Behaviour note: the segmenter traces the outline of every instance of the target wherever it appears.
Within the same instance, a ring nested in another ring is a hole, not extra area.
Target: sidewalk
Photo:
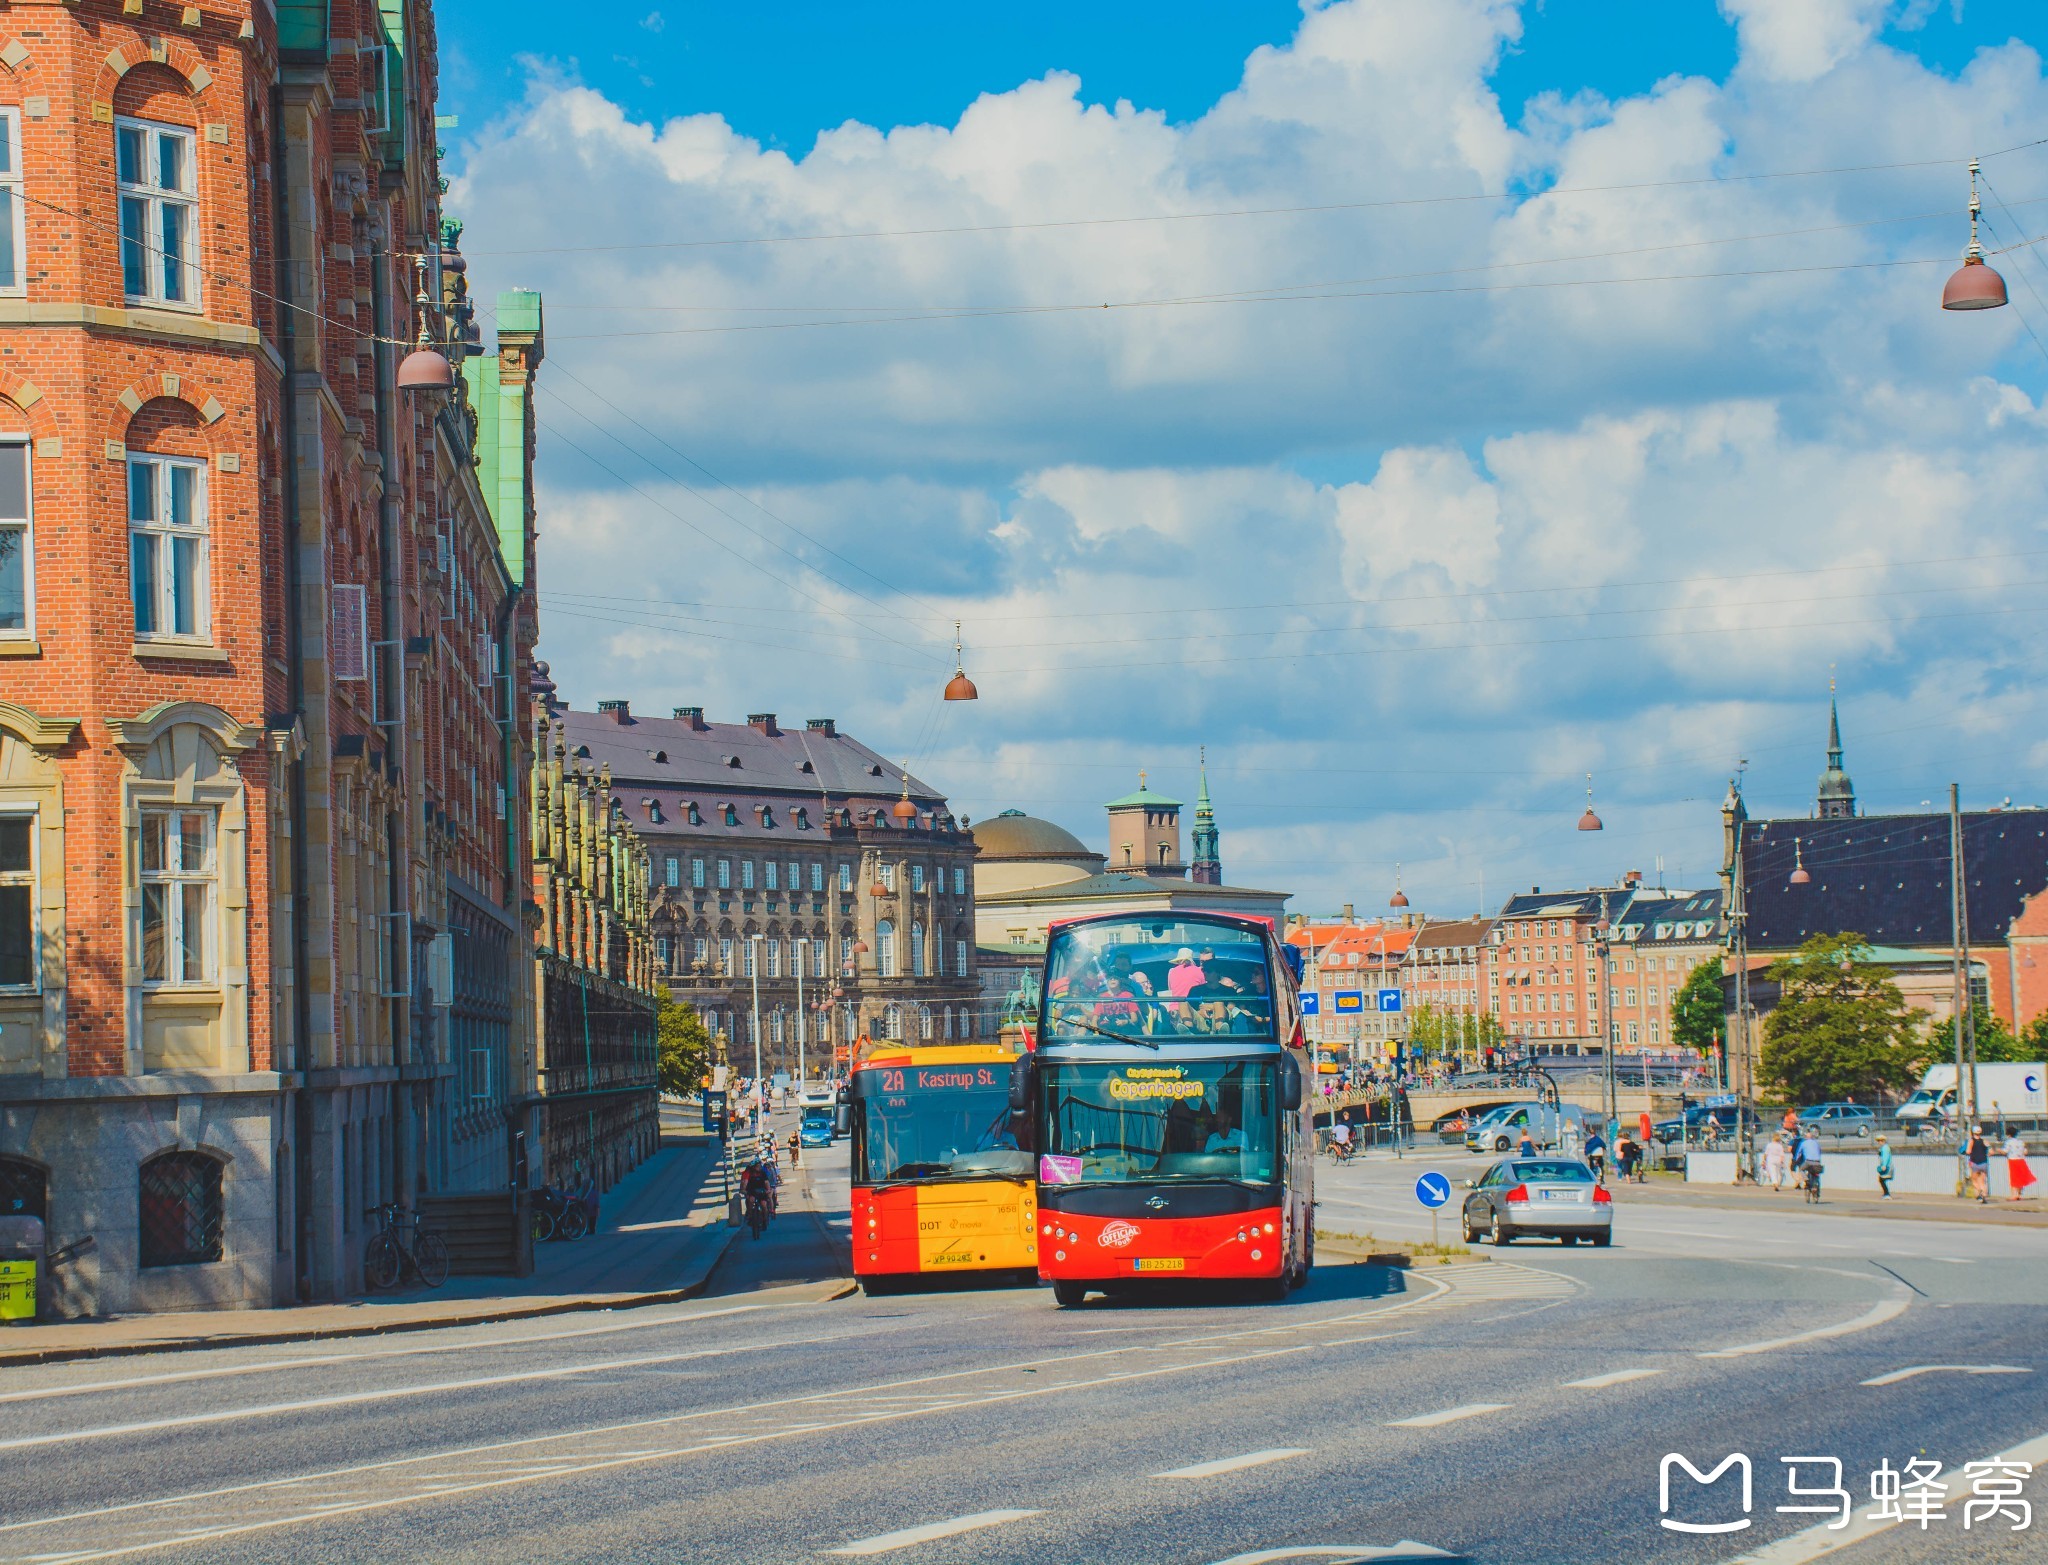
[[[619,1309],[699,1296],[740,1230],[725,1226],[726,1205],[718,1172],[715,1141],[670,1133],[657,1152],[603,1198],[598,1232],[580,1241],[546,1243],[535,1248],[536,1271],[528,1278],[454,1277],[442,1289],[379,1295],[342,1303],[261,1310],[142,1315],[8,1328],[0,1333],[0,1366],[90,1357],[283,1342],[468,1325],[577,1311]]]
[[[2048,1229],[2048,1201],[2032,1199],[2015,1203],[1997,1200],[1981,1207],[1975,1201],[1947,1196],[1901,1194],[1888,1201],[1863,1192],[1829,1194],[1824,1183],[1818,1211],[1830,1215]],[[1654,1174],[1646,1185],[1625,1185],[1611,1179],[1608,1184],[1617,1202],[1739,1210],[1790,1208],[1803,1204],[1803,1198],[1793,1186],[1774,1193],[1768,1186],[1687,1184],[1675,1175]]]

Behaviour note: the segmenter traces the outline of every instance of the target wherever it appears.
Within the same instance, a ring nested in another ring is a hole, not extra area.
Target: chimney
[[[1351,925],[1355,923],[1355,915],[1354,904],[1348,902],[1343,905],[1343,916],[1342,920],[1344,924]]]
[[[628,700],[622,699],[600,700],[598,705],[600,714],[609,714],[618,725],[626,725],[632,722]]]
[[[1640,886],[1642,879],[1642,873],[1638,870],[1630,870],[1625,875],[1623,884],[1625,889],[1634,889]]]
[[[774,713],[758,713],[748,715],[748,725],[766,737],[779,737],[780,733]]]
[[[682,706],[673,709],[673,717],[682,722],[694,732],[707,732],[708,726],[703,719],[703,708],[699,706]]]
[[[825,737],[836,737],[836,720],[832,718],[814,718],[807,720],[807,730]]]

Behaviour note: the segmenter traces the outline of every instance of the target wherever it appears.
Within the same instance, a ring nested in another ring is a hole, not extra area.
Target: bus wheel
[[[1077,1308],[1084,1302],[1088,1291],[1086,1284],[1079,1281],[1060,1279],[1053,1282],[1053,1287],[1056,1304],[1061,1308]]]
[[[897,1279],[892,1276],[868,1276],[860,1279],[860,1285],[865,1297],[876,1297],[892,1294],[897,1291]]]

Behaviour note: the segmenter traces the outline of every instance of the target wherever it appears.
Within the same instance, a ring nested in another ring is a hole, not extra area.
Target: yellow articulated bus
[[[1036,1198],[1032,1160],[1018,1145],[1012,1129],[1009,1091],[1014,1049],[992,1044],[898,1045],[882,1042],[857,1053],[850,1078],[852,1259],[854,1272],[867,1294],[884,1293],[919,1276],[968,1272],[1012,1272],[1037,1281]]]

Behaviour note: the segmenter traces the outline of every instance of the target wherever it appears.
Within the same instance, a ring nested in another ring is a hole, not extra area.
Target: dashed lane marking
[[[1635,1368],[1610,1372],[1574,1381],[1563,1383],[1565,1387],[1579,1389],[1601,1389],[1658,1375],[1665,1371],[1658,1368]]]
[[[1309,1454],[1308,1448],[1273,1448],[1195,1464],[1154,1474],[1155,1479],[1199,1479],[1217,1476]]]
[[[1861,1316],[1849,1321],[1813,1329],[1782,1338],[1700,1352],[1697,1356],[1704,1359],[1717,1359],[1750,1356],[1810,1342],[1854,1334],[1885,1323],[1905,1313],[1910,1302],[1906,1291],[1902,1289]]]
[[[2006,1375],[2031,1373],[2031,1368],[2021,1366],[1989,1365],[1929,1364],[1909,1367],[1861,1381],[1861,1385],[1867,1387],[1880,1387],[1892,1385],[1921,1375],[1933,1373],[1955,1373],[1969,1375]]]
[[[1410,1540],[1405,1540],[1390,1546],[1345,1545],[1274,1548],[1235,1555],[1215,1565],[1276,1565],[1280,1562],[1312,1559],[1332,1562],[1336,1565],[1367,1565],[1371,1562],[1386,1562],[1455,1560],[1462,1557]]]
[[[1477,1416],[1508,1409],[1513,1404],[1474,1403],[1400,1420],[1389,1421],[1385,1427],[1396,1428],[1432,1428]]]
[[[993,1526],[1002,1525],[1041,1514],[1039,1510],[1006,1509],[982,1512],[916,1527],[903,1529],[852,1543],[823,1552],[838,1556],[868,1556],[880,1554]]]

